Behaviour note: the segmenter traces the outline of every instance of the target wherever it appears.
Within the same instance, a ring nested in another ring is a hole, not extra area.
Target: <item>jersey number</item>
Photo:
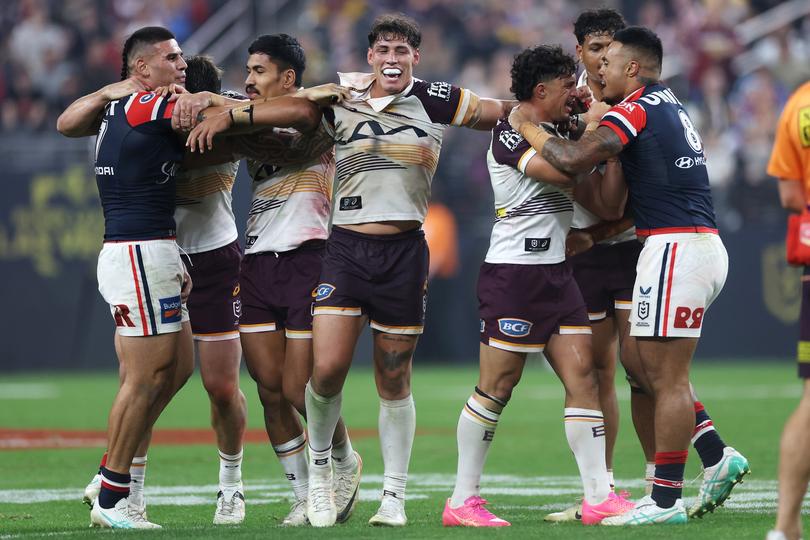
[[[681,122],[684,128],[684,132],[685,138],[690,147],[697,153],[701,153],[703,149],[702,141],[697,131],[685,111],[679,108],[678,113]]]

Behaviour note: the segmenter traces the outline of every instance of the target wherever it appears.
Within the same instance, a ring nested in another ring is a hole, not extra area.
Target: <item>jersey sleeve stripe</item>
[[[607,127],[614,131],[620,139],[623,145],[627,144],[629,142],[629,138],[622,128],[610,121],[602,120],[599,125]]]
[[[637,136],[637,131],[630,121],[622,115],[618,113],[613,111],[609,111],[604,115],[602,120],[604,121],[608,118],[613,118],[618,119],[621,123],[633,137]]]
[[[466,116],[470,101],[470,91],[462,88],[460,96],[458,105],[455,113],[451,121],[451,125],[459,126],[463,125]]]
[[[526,168],[529,162],[537,153],[534,148],[530,148],[526,150],[519,160],[518,162],[517,169],[522,173],[526,174]]]
[[[158,112],[165,98],[161,96],[156,99],[151,113],[150,120],[153,121],[157,118]]]

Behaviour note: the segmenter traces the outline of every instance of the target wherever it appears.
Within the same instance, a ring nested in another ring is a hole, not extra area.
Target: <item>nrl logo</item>
[[[644,320],[649,316],[649,302],[643,301],[639,303],[637,312],[639,319]]]

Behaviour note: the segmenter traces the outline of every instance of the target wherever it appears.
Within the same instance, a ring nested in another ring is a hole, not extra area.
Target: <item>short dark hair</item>
[[[143,45],[151,45],[161,42],[176,39],[175,35],[169,30],[163,27],[154,26],[140,28],[127,38],[124,44],[122,52],[122,59],[121,80],[126,79],[129,75],[129,63],[134,60],[136,54]]]
[[[560,46],[542,45],[526,49],[515,56],[511,70],[512,85],[510,89],[517,100],[522,101],[530,99],[536,84],[561,77],[571,76],[576,73],[577,63],[574,57],[564,52]]]
[[[292,69],[295,74],[295,86],[302,86],[302,77],[306,67],[306,58],[304,50],[298,40],[294,37],[287,34],[281,33],[282,34],[262,35],[256,38],[251,44],[248,49],[249,55],[260,53],[264,54],[271,58],[273,62],[277,64],[280,70]]]
[[[374,21],[368,36],[369,47],[373,47],[376,42],[381,39],[388,39],[396,37],[403,38],[413,49],[418,49],[421,43],[421,31],[418,23],[410,17],[401,13],[392,13],[378,16]]]
[[[631,26],[619,31],[614,34],[613,40],[633,49],[638,52],[648,57],[648,59],[656,64],[659,72],[662,66],[663,50],[661,40],[653,31],[645,27],[637,26]]]
[[[205,55],[196,55],[185,59],[187,65],[185,87],[188,91],[194,93],[204,91],[216,93],[221,93],[221,77],[223,72],[214,62],[212,57]]]
[[[608,34],[612,36],[618,31],[626,28],[626,23],[622,15],[613,9],[607,8],[588,10],[581,13],[574,24],[574,33],[579,44],[583,46],[586,36],[591,35]]]

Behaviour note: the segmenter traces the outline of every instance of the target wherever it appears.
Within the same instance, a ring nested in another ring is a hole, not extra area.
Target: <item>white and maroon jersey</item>
[[[496,218],[491,235],[490,246],[485,259],[486,263],[532,264],[553,264],[565,261],[565,240],[570,228],[573,212],[572,189],[559,187],[528,177],[525,172],[528,163],[536,153],[529,143],[511,127],[507,119],[501,119],[492,132],[492,140],[487,156],[487,163],[494,194]],[[541,126],[554,136],[563,137],[550,122]]]
[[[293,130],[276,129],[262,136],[265,142],[271,139],[273,148],[285,147],[284,151],[272,152],[273,156],[265,160],[247,159],[248,171],[252,179],[253,198],[247,221],[245,249],[246,255],[264,252],[283,252],[293,250],[308,240],[324,240],[328,237],[335,166],[332,139],[322,125],[314,134],[302,134]]]
[[[401,220],[423,222],[426,214],[432,179],[438,163],[444,129],[449,125],[469,125],[478,107],[479,98],[472,92],[444,82],[427,82],[415,79],[399,94],[376,98],[369,97],[374,74],[339,74],[341,84],[352,88],[352,98],[328,110],[323,121],[336,140],[336,170],[337,190],[333,223],[339,225]]]
[[[574,213],[571,227],[577,229],[584,229],[602,222],[603,220],[589,211],[581,205],[575,201],[574,204]],[[604,239],[598,243],[602,244],[610,245],[636,239],[635,227],[631,226],[630,228],[614,236]],[[588,78],[587,71],[583,70],[577,82],[577,87],[588,86]],[[600,171],[604,168],[600,166]]]
[[[218,165],[182,171],[177,177],[176,202],[174,217],[177,224],[177,242],[184,251],[190,254],[210,251],[229,244],[236,240],[238,235],[232,208],[232,189],[240,163],[236,161]]]

